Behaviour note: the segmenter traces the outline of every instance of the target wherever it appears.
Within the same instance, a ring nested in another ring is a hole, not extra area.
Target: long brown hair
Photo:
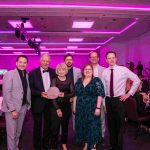
[[[84,72],[85,68],[88,66],[90,66],[92,69],[92,76],[91,81],[94,77],[94,73],[93,66],[91,64],[87,64],[83,66],[85,67],[82,68],[82,79],[83,81],[85,77]]]

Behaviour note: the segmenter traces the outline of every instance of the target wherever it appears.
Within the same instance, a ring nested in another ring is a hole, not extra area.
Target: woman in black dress
[[[71,108],[70,97],[71,99],[74,95],[74,86],[71,79],[66,77],[67,72],[68,74],[68,69],[66,65],[63,63],[61,63],[57,65],[56,69],[56,73],[58,76],[52,80],[52,87],[57,87],[60,91],[59,97],[57,99],[53,100],[53,104],[56,110],[56,115],[54,115],[55,119],[53,123],[52,124],[54,125],[52,133],[53,132],[55,135],[55,141],[56,145],[55,149],[57,146],[57,144],[59,132],[60,127],[60,125],[62,130],[61,134],[61,138],[62,146],[63,150],[67,150],[67,145],[68,129],[69,122],[71,114]]]

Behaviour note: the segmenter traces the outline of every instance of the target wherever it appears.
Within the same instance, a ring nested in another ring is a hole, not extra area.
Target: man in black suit
[[[53,106],[51,100],[48,100],[47,93],[47,91],[51,84],[52,79],[56,76],[55,74],[55,70],[51,68],[49,68],[50,60],[50,56],[47,54],[45,54],[41,56],[40,61],[40,67],[31,71],[29,74],[29,82],[31,90],[31,108],[34,120],[33,139],[34,146],[34,150],[40,150],[43,148],[44,150],[48,150],[49,148],[50,137],[52,116]],[[44,121],[44,123],[41,122]],[[43,130],[42,128],[43,125]]]

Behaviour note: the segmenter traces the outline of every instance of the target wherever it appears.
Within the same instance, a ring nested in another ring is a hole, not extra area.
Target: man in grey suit
[[[103,71],[106,69],[98,64],[99,58],[99,56],[97,52],[93,51],[91,51],[90,54],[90,61],[93,67],[94,71],[94,75],[95,77],[99,77],[101,79]],[[105,124],[105,110],[104,112],[105,108],[105,104],[104,106],[105,103],[103,101],[103,104],[101,108],[101,119],[102,133],[102,137],[104,140],[105,131],[105,127],[106,129]]]
[[[77,81],[82,75],[81,74],[81,70],[79,68],[73,67],[73,56],[70,54],[66,54],[64,57],[65,64],[66,64],[68,68],[68,72],[67,77],[71,78],[73,83],[74,83],[74,86]],[[75,130],[75,126],[74,115],[73,116],[73,130]],[[70,99],[70,102],[73,102],[73,99]]]
[[[25,56],[23,55],[19,55],[16,61],[16,69],[6,72],[3,79],[3,96],[2,111],[5,112],[6,125],[7,135],[7,149],[10,150],[19,150],[18,146],[19,142],[19,138],[22,130],[23,123],[27,109],[31,108],[30,107],[31,102],[30,100],[31,98],[28,80],[28,77],[25,70],[27,66],[28,60],[29,59]]]

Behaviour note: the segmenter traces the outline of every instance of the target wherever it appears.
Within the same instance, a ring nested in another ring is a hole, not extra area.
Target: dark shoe
[[[108,146],[108,147],[103,150],[112,150],[114,149],[110,146]]]
[[[46,146],[43,145],[42,148],[42,150],[50,150],[50,147],[48,145]]]

